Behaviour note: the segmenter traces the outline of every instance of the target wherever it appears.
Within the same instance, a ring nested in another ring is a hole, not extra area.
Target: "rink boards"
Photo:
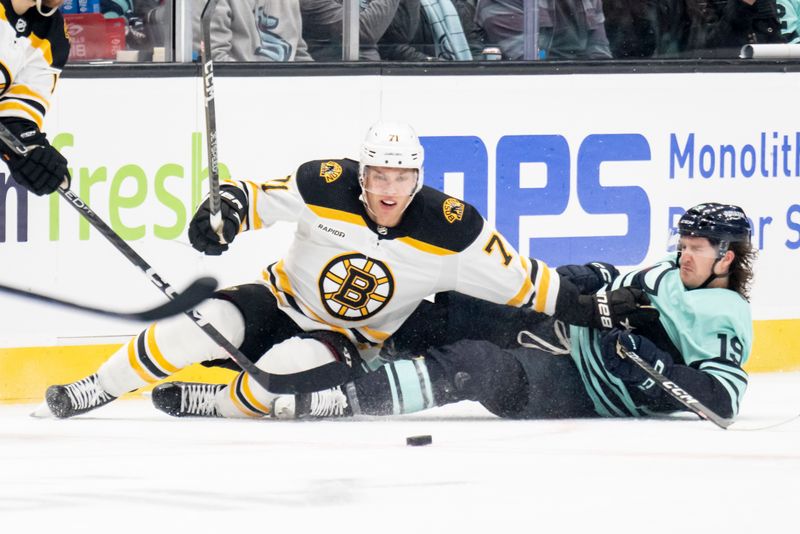
[[[800,290],[793,281],[800,264],[800,112],[793,106],[743,108],[743,95],[770,95],[769,102],[794,102],[800,82],[798,73],[748,73],[460,76],[216,77],[215,84],[221,174],[258,181],[286,176],[306,159],[354,157],[366,127],[377,118],[407,120],[415,126],[426,148],[426,183],[473,203],[524,254],[542,258],[551,265],[598,260],[613,262],[625,270],[661,259],[669,226],[691,205],[710,200],[741,204],[753,220],[759,254],[752,300],[757,342],[747,369],[752,372],[800,368]],[[63,79],[45,125],[51,140],[70,159],[74,189],[168,281],[179,289],[200,275],[213,274],[224,286],[254,279],[289,246],[292,227],[288,224],[239,238],[230,252],[220,258],[202,258],[189,247],[185,232],[194,207],[207,191],[202,89],[196,77]],[[5,168],[0,166],[0,260],[2,282],[102,306],[130,310],[152,305],[164,299],[150,282],[59,199],[21,195],[7,183]],[[0,400],[36,398],[44,384],[75,378],[93,370],[112,350],[145,326],[56,309],[0,296]]]

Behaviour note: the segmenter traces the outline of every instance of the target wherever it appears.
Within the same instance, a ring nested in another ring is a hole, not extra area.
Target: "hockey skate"
[[[352,415],[352,411],[349,405],[347,396],[342,391],[340,387],[308,394],[290,395],[283,395],[276,398],[272,404],[272,416],[277,419],[298,419],[309,418],[342,417]]]
[[[82,414],[111,402],[116,398],[103,390],[98,382],[98,375],[94,374],[70,384],[50,386],[46,392],[46,403],[51,413],[57,418],[67,418]]]
[[[226,387],[224,384],[215,384],[180,382],[168,382],[155,387],[152,392],[152,402],[157,409],[175,417],[221,417],[216,405],[215,397],[218,392]]]

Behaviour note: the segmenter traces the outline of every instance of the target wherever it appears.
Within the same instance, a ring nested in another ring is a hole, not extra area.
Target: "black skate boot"
[[[277,397],[272,404],[272,416],[277,419],[293,419],[339,417],[350,416],[353,412],[349,405],[348,398],[340,387],[308,394],[284,395]]]
[[[180,417],[192,416],[197,417],[222,417],[216,408],[215,395],[227,386],[220,384],[215,384],[180,382],[168,382],[155,387],[152,392],[152,401],[155,407],[171,416]]]
[[[117,398],[103,391],[98,382],[98,375],[94,374],[71,384],[50,386],[46,392],[46,403],[51,413],[57,418],[66,418],[85,413],[108,403]]]

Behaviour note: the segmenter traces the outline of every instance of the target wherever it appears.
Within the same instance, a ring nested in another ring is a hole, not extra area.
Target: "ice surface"
[[[667,532],[742,533],[800,532],[800,420],[758,431],[741,431],[789,419],[800,412],[800,373],[753,375],[739,420],[728,432],[688,415],[676,420],[597,420],[511,421],[496,419],[478,405],[465,402],[414,416],[301,422],[171,418],[153,409],[147,399],[120,401],[73,420],[34,419],[28,416],[36,405],[0,405],[0,533],[234,532],[245,531],[269,534],[392,532],[486,533],[625,532],[644,534]],[[431,433],[432,446],[407,447],[406,436]]]

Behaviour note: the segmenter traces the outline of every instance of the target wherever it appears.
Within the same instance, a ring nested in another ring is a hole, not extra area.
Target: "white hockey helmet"
[[[364,188],[365,168],[371,166],[416,169],[418,173],[417,184],[413,191],[412,196],[420,190],[423,184],[423,170],[424,150],[414,130],[408,124],[396,122],[377,122],[371,126],[361,146],[360,155],[359,179],[362,189]]]

